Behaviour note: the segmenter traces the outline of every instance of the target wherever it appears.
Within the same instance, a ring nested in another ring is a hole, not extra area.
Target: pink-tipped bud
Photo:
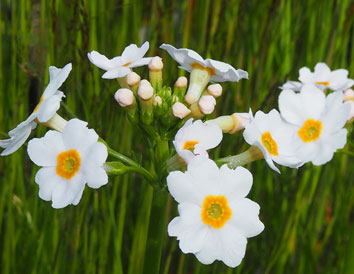
[[[191,113],[191,110],[186,107],[183,103],[177,102],[172,106],[172,112],[175,117],[182,119],[184,118]]]
[[[222,94],[222,86],[219,84],[211,84],[213,85],[209,85],[207,89],[208,94],[212,95],[215,98],[220,97]]]
[[[192,104],[195,102],[195,97],[191,94],[186,94],[185,97],[185,101],[189,104],[191,105]]]
[[[176,81],[175,84],[175,86],[178,88],[186,88],[188,84],[188,79],[184,76],[179,77]]]
[[[153,103],[156,107],[156,105],[160,106],[162,103],[162,98],[161,97],[157,95],[157,96],[154,97],[154,102]]]
[[[117,90],[114,96],[115,100],[119,103],[120,106],[125,107],[132,105],[135,101],[135,98],[133,93],[131,90],[124,88],[122,88]]]
[[[231,116],[233,120],[234,125],[232,129],[229,133],[234,133],[245,128],[246,125],[250,123],[250,117],[249,113],[235,113],[231,115]]]
[[[347,89],[349,90],[344,91],[344,95],[343,100],[345,101],[354,100],[354,91],[351,89]]]
[[[127,76],[127,84],[130,86],[134,86],[138,84],[139,84],[141,78],[138,74],[134,72],[130,72]]]
[[[160,56],[157,56],[153,57],[150,61],[148,65],[149,69],[150,70],[157,71],[161,71],[163,69],[163,65],[162,58],[158,57]]]
[[[140,85],[139,83],[138,93],[139,97],[144,100],[148,100],[152,97],[154,92],[153,88],[150,83],[146,80],[141,80]]]
[[[202,113],[205,114],[209,114],[213,112],[216,104],[216,101],[214,97],[210,95],[203,95],[200,99],[198,103],[199,108]]]

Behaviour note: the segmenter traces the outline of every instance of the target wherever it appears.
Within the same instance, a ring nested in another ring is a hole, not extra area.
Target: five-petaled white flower
[[[0,140],[0,147],[5,148],[5,150],[0,154],[3,156],[8,155],[14,152],[21,147],[23,143],[27,140],[31,132],[36,126],[35,120],[38,120],[38,122],[43,123],[47,122],[54,117],[57,111],[60,107],[60,103],[61,99],[66,95],[62,92],[57,89],[61,86],[68,76],[72,68],[71,62],[64,67],[65,68],[60,69],[53,66],[49,67],[50,81],[41,97],[39,102],[29,117],[24,121],[19,124],[16,128],[8,132],[10,138],[5,140]],[[59,121],[61,124],[63,119],[61,117],[57,117],[56,122]],[[55,128],[54,126],[51,127]]]
[[[197,120],[193,122],[192,118],[185,123],[183,127],[179,129],[175,136],[173,143],[178,154],[187,164],[197,155],[203,156],[207,158],[208,154],[206,150],[216,147],[221,141],[223,136],[221,128],[217,124],[209,125],[204,124],[201,120]]]
[[[229,64],[211,59],[204,59],[197,53],[191,49],[183,48],[178,49],[168,44],[162,44],[160,47],[168,52],[171,57],[182,66],[179,67],[191,73],[190,83],[185,100],[190,104],[198,100],[204,88],[205,88],[209,81],[220,82],[231,81],[233,82],[238,81],[243,78],[248,78],[248,73],[245,71],[240,69],[236,69]]]
[[[28,148],[28,153],[31,160],[36,164],[43,167],[36,173],[35,180],[39,187],[39,197],[47,201],[52,201],[52,208],[62,208],[70,204],[77,205],[81,198],[86,182],[90,188],[98,188],[104,185],[109,181],[106,173],[102,166],[105,162],[107,157],[107,149],[105,145],[97,141],[99,137],[93,129],[88,129],[86,122],[77,119],[73,119],[68,121],[62,133],[51,130],[47,132],[43,138],[36,138],[29,141]]]
[[[340,90],[344,91],[354,85],[354,79],[348,79],[348,71],[344,69],[339,69],[332,71],[330,69],[325,63],[317,63],[315,67],[314,72],[311,72],[309,68],[304,67],[299,70],[299,78],[300,82],[292,81],[288,81],[280,88],[284,89],[288,89],[297,91],[301,90],[301,87],[306,84],[311,84],[315,85],[322,90],[328,88],[332,90]]]
[[[281,165],[288,166],[288,167],[297,168],[304,163],[296,157],[293,147],[293,141],[296,134],[295,127],[287,123],[283,122],[278,111],[274,109],[267,114],[266,114],[261,111],[256,112],[255,117],[251,115],[251,122],[246,125],[243,135],[247,143],[258,147],[262,152],[266,161],[271,168],[279,173],[280,173],[279,169],[274,165],[273,161]]]
[[[101,78],[109,79],[120,78],[125,76],[130,73],[132,68],[143,66],[148,64],[153,57],[147,57],[143,58],[149,48],[149,43],[147,40],[139,49],[136,44],[131,44],[125,48],[121,56],[116,57],[109,59],[105,56],[101,54],[96,51],[86,54],[91,62],[98,67],[106,71]]]
[[[289,90],[283,90],[279,97],[279,107],[281,115],[287,122],[292,124],[296,127],[297,133],[295,136],[293,145],[297,157],[305,162],[310,161],[315,165],[321,165],[331,160],[334,152],[338,149],[343,148],[346,143],[347,130],[343,128],[347,120],[350,110],[350,105],[347,103],[343,103],[343,91],[337,91],[330,94],[326,97],[324,93],[314,85],[304,85],[299,93]]]
[[[246,198],[252,186],[252,175],[246,168],[238,167],[233,170],[224,165],[219,169],[212,160],[198,156],[188,164],[187,172],[174,171],[167,176],[167,183],[170,193],[178,203],[179,216],[174,218],[168,225],[168,236],[176,237],[179,242],[179,246],[183,253],[193,253],[202,264],[211,264],[216,260],[220,260],[230,267],[235,267],[240,264],[245,254],[247,238],[260,234],[265,227],[258,217],[260,208],[258,204]]]

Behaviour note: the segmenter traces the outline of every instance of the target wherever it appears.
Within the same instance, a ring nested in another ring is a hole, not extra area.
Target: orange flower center
[[[264,132],[261,137],[261,140],[263,145],[270,154],[274,156],[278,156],[278,150],[276,142],[275,142],[270,133],[271,132]]]
[[[123,65],[124,67],[128,67],[131,63],[132,62],[129,62]]]
[[[199,143],[199,141],[195,141],[191,140],[193,141],[187,141],[184,143],[183,150],[193,150],[195,146],[195,145]]]
[[[214,69],[209,67],[205,67],[200,64],[196,62],[191,64],[192,69],[199,69],[208,71],[210,75],[214,75],[216,74]]]
[[[321,85],[329,86],[330,83],[327,81],[318,81],[320,82],[315,82],[316,84]]]
[[[202,209],[201,215],[202,221],[206,224],[211,226],[214,228],[218,229],[222,228],[227,221],[231,218],[232,212],[232,211],[228,205],[227,198],[224,196],[215,196],[209,195],[204,199]]]
[[[322,122],[317,120],[311,119],[307,119],[309,120],[306,120],[303,126],[298,130],[298,134],[301,139],[305,142],[309,142],[317,140],[320,137],[322,129]]]
[[[79,171],[80,167],[81,160],[80,155],[77,150],[73,149],[66,151],[59,154],[58,154],[57,158],[57,162],[56,173],[60,176],[68,180],[75,176],[75,174]]]

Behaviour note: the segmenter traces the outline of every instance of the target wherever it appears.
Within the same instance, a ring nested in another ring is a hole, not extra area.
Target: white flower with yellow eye
[[[31,132],[36,126],[35,120],[40,123],[45,123],[51,121],[47,125],[57,130],[62,130],[65,122],[62,118],[56,115],[57,110],[60,108],[60,102],[63,96],[64,98],[64,93],[58,90],[68,76],[72,68],[71,62],[64,67],[65,68],[59,69],[53,66],[49,67],[50,81],[41,97],[39,102],[29,117],[8,133],[11,138],[4,140],[0,140],[0,147],[5,148],[5,149],[1,154],[1,156],[9,155],[19,149],[29,136]]]
[[[43,167],[36,173],[35,180],[39,187],[39,197],[46,201],[52,201],[52,208],[62,208],[70,204],[77,205],[81,198],[86,183],[93,188],[98,188],[108,183],[108,178],[103,166],[108,155],[106,146],[98,141],[98,136],[93,129],[88,129],[86,122],[77,119],[73,119],[68,121],[64,129],[63,133],[51,130],[47,132],[43,138],[36,138],[29,141],[28,146],[28,153],[31,160],[36,164]]]
[[[304,85],[299,93],[289,90],[283,90],[279,97],[279,107],[281,115],[287,122],[295,126],[297,133],[295,136],[293,146],[297,157],[305,162],[311,161],[315,165],[321,165],[331,160],[335,151],[344,147],[346,143],[347,134],[347,130],[343,128],[349,115],[350,107],[349,103],[343,103],[343,91],[334,92],[326,96],[320,89],[313,85]]]
[[[179,242],[179,246],[183,253],[193,253],[202,264],[211,264],[216,260],[220,260],[230,267],[235,267],[240,264],[245,254],[247,238],[256,236],[263,231],[264,226],[258,217],[260,208],[258,204],[246,198],[252,186],[252,175],[246,168],[238,167],[233,170],[224,165],[219,169],[212,160],[197,156],[188,165],[186,172],[175,171],[170,173],[167,178],[168,189],[173,197],[178,203],[179,216],[174,218],[168,225],[168,234],[172,237],[176,237]]]
[[[159,47],[166,50],[173,59],[181,65],[180,68],[185,70],[191,72],[190,83],[185,99],[188,104],[191,104],[198,100],[209,81],[220,82],[230,81],[233,82],[238,81],[243,78],[248,78],[248,73],[245,71],[240,69],[236,69],[229,64],[211,59],[204,59],[197,53],[191,49],[183,48],[178,49],[168,44],[163,44]]]
[[[187,164],[197,155],[201,155],[207,158],[208,154],[206,150],[214,148],[221,142],[222,138],[222,132],[221,128],[217,125],[208,125],[204,124],[201,120],[197,120],[193,122],[192,118],[185,123],[183,127],[179,129],[177,133],[173,142],[177,153]]]
[[[288,167],[297,168],[304,163],[296,157],[293,148],[293,141],[296,134],[295,127],[283,122],[278,111],[274,109],[267,114],[266,114],[261,111],[256,112],[255,117],[251,117],[251,122],[246,125],[243,135],[247,143],[251,145],[256,146],[261,150],[268,165],[274,170],[280,173],[279,169],[274,165],[273,161],[277,163]]]
[[[328,88],[332,90],[340,90],[344,91],[354,85],[354,79],[348,79],[348,71],[344,69],[339,69],[332,71],[330,69],[325,63],[317,63],[313,73],[308,67],[304,67],[299,70],[299,78],[300,82],[293,81],[289,81],[284,84],[281,88],[285,90],[286,89],[294,90],[296,91],[300,91],[303,85],[307,84],[311,84],[315,85],[322,90]]]
[[[92,51],[89,53],[87,55],[91,63],[100,68],[107,71],[103,74],[102,78],[108,79],[112,79],[124,77],[130,73],[132,68],[143,66],[148,64],[152,58],[150,57],[144,57],[149,48],[149,43],[147,40],[139,49],[136,44],[131,44],[124,49],[121,56],[119,56],[109,59],[105,56],[101,54],[96,51]]]

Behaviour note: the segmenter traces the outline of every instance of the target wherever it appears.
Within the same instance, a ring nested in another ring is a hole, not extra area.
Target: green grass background
[[[261,109],[265,112],[277,107],[278,87],[287,80],[297,80],[299,68],[303,66],[313,67],[319,61],[327,62],[332,69],[346,68],[354,78],[354,1],[314,0],[301,1],[261,0],[200,1],[64,0],[0,0],[0,135],[1,139],[33,110],[48,81],[48,65],[62,67],[69,62],[73,62],[73,70],[61,89],[65,92],[67,108],[61,107],[60,114],[66,118],[71,118],[70,109],[81,119],[85,120],[115,149],[128,155],[139,154],[144,148],[143,138],[137,134],[112,96],[118,86],[117,81],[100,79],[103,72],[89,63],[86,53],[96,49],[110,58],[119,55],[127,44],[151,41],[148,56],[161,55],[165,64],[164,76],[166,84],[171,84],[178,76],[185,74],[167,54],[158,48],[162,42],[194,49],[204,57],[224,61],[249,72],[249,80],[224,84],[224,93],[213,116]],[[56,210],[38,197],[38,188],[33,179],[38,168],[29,161],[25,147],[10,156],[0,158],[0,273],[142,273],[152,195],[152,191],[138,175],[130,174],[110,179],[109,184],[97,190],[86,188],[79,206]],[[254,184],[249,197],[261,205],[261,218],[266,227],[262,234],[249,240],[245,258],[239,267],[231,269],[219,262],[203,267],[192,254],[182,255],[175,238],[166,236],[160,273],[354,273],[354,236],[353,232],[354,178],[353,152],[354,136],[351,128],[346,149],[347,153],[337,152],[331,162],[321,168],[308,164],[298,170],[281,168],[281,176],[274,172],[262,160],[247,166],[254,175]],[[248,148],[240,134],[225,136],[221,146],[213,152],[212,158],[236,154]],[[176,203],[170,198],[168,212],[168,221],[176,215]],[[31,137],[42,137],[47,129],[40,125]],[[147,77],[147,68],[139,68],[138,72]]]

